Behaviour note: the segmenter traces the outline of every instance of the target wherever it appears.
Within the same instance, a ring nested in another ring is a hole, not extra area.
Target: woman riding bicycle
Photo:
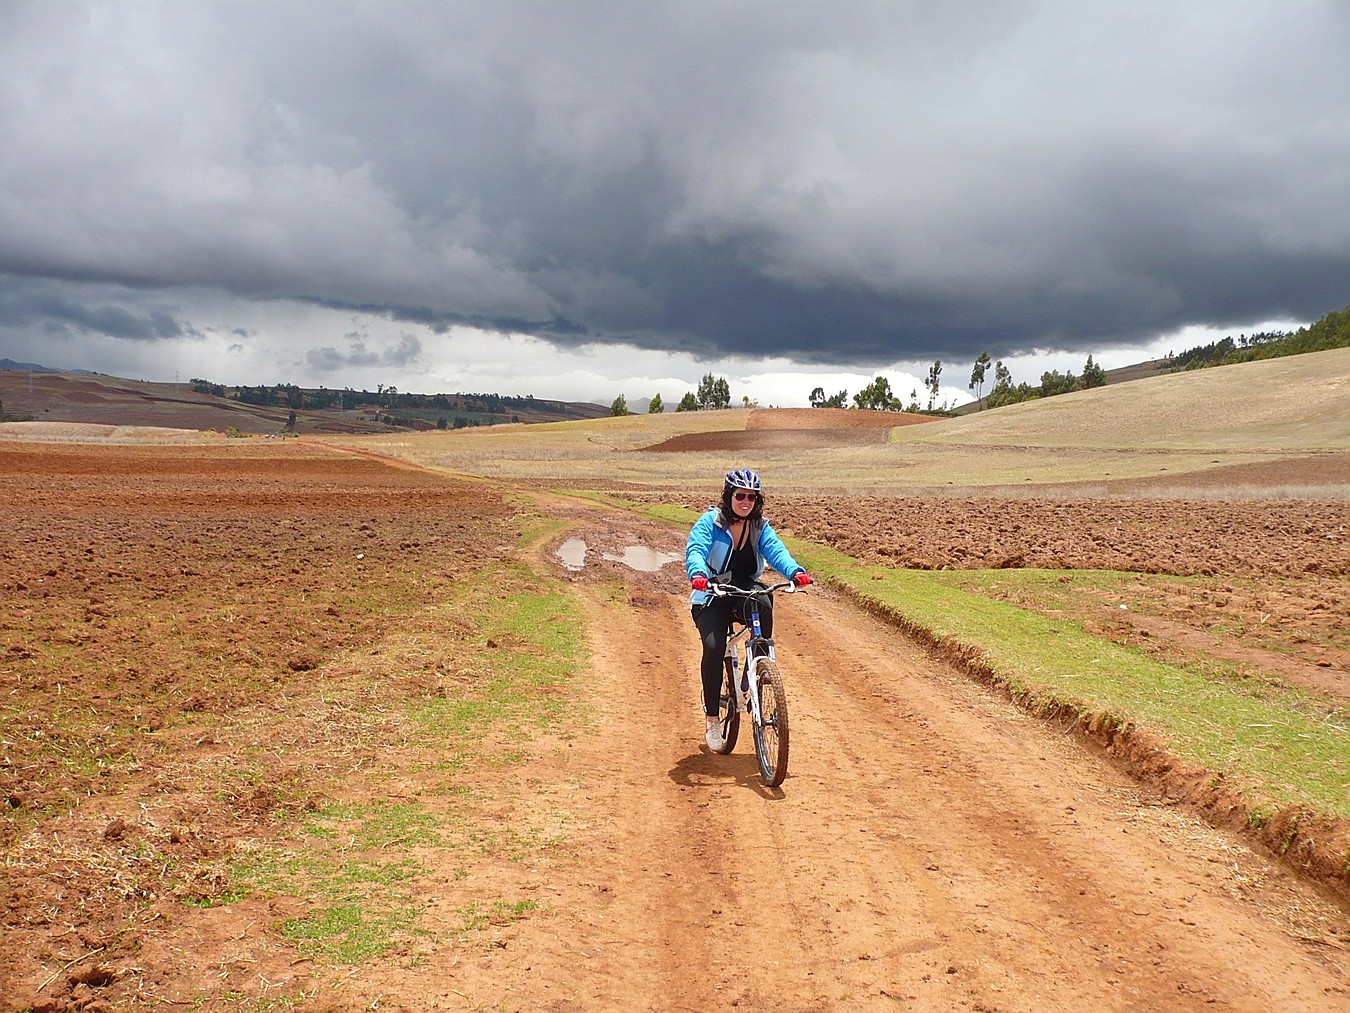
[[[745,468],[726,474],[720,505],[708,509],[693,525],[686,544],[686,570],[692,586],[691,601],[692,616],[702,642],[701,676],[706,723],[705,740],[710,750],[719,751],[723,744],[717,717],[728,631],[733,609],[743,609],[748,599],[714,598],[707,589],[710,582],[728,583],[749,591],[768,565],[801,587],[812,583],[804,567],[797,563],[763,515],[763,497],[760,476]],[[757,597],[763,634],[771,638],[773,622],[771,596],[763,595]]]

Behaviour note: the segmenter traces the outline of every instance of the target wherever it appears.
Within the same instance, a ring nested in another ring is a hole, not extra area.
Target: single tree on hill
[[[714,377],[712,373],[708,373],[703,377],[698,388],[697,399],[698,405],[701,410],[727,409],[731,402],[731,397],[728,383],[725,377]]]
[[[624,395],[620,394],[613,402],[611,406],[610,413],[611,417],[624,416],[630,414],[626,404],[626,399]]]
[[[656,393],[650,400],[648,410],[648,414],[659,414],[664,413],[665,409],[660,393]]]
[[[940,376],[943,368],[940,360],[935,360],[930,368],[926,383],[927,390],[929,394],[927,406],[928,411],[933,411],[940,389]]]
[[[1098,364],[1094,363],[1093,357],[1089,353],[1078,385],[1083,389],[1089,389],[1104,386],[1106,382],[1105,370]]]
[[[854,396],[854,406],[859,409],[898,411],[902,410],[901,402],[892,392],[888,380],[883,376],[877,376],[873,382]]]
[[[842,390],[827,398],[822,387],[816,387],[811,392],[808,399],[812,408],[848,408],[848,390]]]
[[[690,412],[699,410],[699,405],[693,392],[686,392],[678,404],[675,412]]]
[[[981,393],[987,370],[990,364],[990,357],[987,351],[982,351],[974,364],[968,388],[975,391],[977,396],[977,404],[981,399]]]

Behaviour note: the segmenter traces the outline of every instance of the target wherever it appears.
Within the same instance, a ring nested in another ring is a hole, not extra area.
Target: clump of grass
[[[462,929],[465,933],[480,931],[492,925],[504,925],[520,920],[539,907],[536,901],[530,900],[511,902],[498,899],[487,906],[476,901],[462,908],[458,912],[462,920]]]
[[[298,944],[301,951],[312,957],[325,958],[335,963],[354,964],[382,955],[392,948],[397,938],[412,931],[417,919],[417,909],[411,906],[384,910],[374,914],[366,907],[358,904],[341,904],[325,908],[307,917],[287,920],[282,926],[282,935]]]
[[[585,647],[577,633],[583,626],[577,607],[563,584],[537,576],[520,564],[509,564],[491,578],[462,593],[464,598],[449,605],[472,624],[464,638],[473,646],[474,684],[454,696],[416,701],[408,715],[422,736],[472,749],[486,731],[518,739],[542,731],[555,724],[569,705],[563,687],[578,666]]]
[[[332,840],[341,835],[348,841],[349,846],[368,849],[438,844],[439,819],[417,803],[389,803],[382,800],[363,803],[335,803],[318,810],[305,819],[302,833],[310,837]]]

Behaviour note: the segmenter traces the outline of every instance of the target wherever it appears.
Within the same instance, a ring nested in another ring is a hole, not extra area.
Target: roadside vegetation
[[[537,901],[514,890],[504,897],[485,892],[472,881],[484,861],[539,862],[558,839],[548,830],[515,817],[483,823],[480,810],[487,804],[498,810],[515,792],[497,775],[519,762],[520,750],[539,735],[557,732],[564,717],[579,718],[566,685],[586,663],[579,616],[564,584],[540,576],[518,563],[499,562],[472,576],[435,609],[459,617],[457,670],[429,693],[392,696],[387,702],[377,730],[380,762],[323,789],[333,799],[312,810],[297,811],[278,837],[227,858],[205,874],[220,890],[198,904],[234,904],[252,898],[297,898],[296,913],[282,922],[279,931],[305,954],[326,963],[351,964],[398,949],[415,962],[419,945],[443,942],[444,929],[427,925],[425,897],[447,889],[428,880],[433,868],[454,861],[451,935],[466,938],[490,925],[518,920],[537,908]],[[335,703],[354,715],[375,686],[355,684]],[[416,771],[422,787],[414,797],[399,798],[398,779]]]

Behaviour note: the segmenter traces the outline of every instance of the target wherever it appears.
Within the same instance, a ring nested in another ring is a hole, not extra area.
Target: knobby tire
[[[758,680],[762,722],[754,727],[755,746],[762,779],[766,787],[777,787],[786,778],[789,752],[789,728],[786,696],[781,674],[775,661],[767,657],[757,660],[756,675]]]
[[[723,747],[719,752],[723,754],[730,754],[736,745],[740,724],[740,711],[737,703],[736,684],[736,677],[730,658],[724,661],[725,676],[719,703],[719,723],[721,727],[723,739]]]

